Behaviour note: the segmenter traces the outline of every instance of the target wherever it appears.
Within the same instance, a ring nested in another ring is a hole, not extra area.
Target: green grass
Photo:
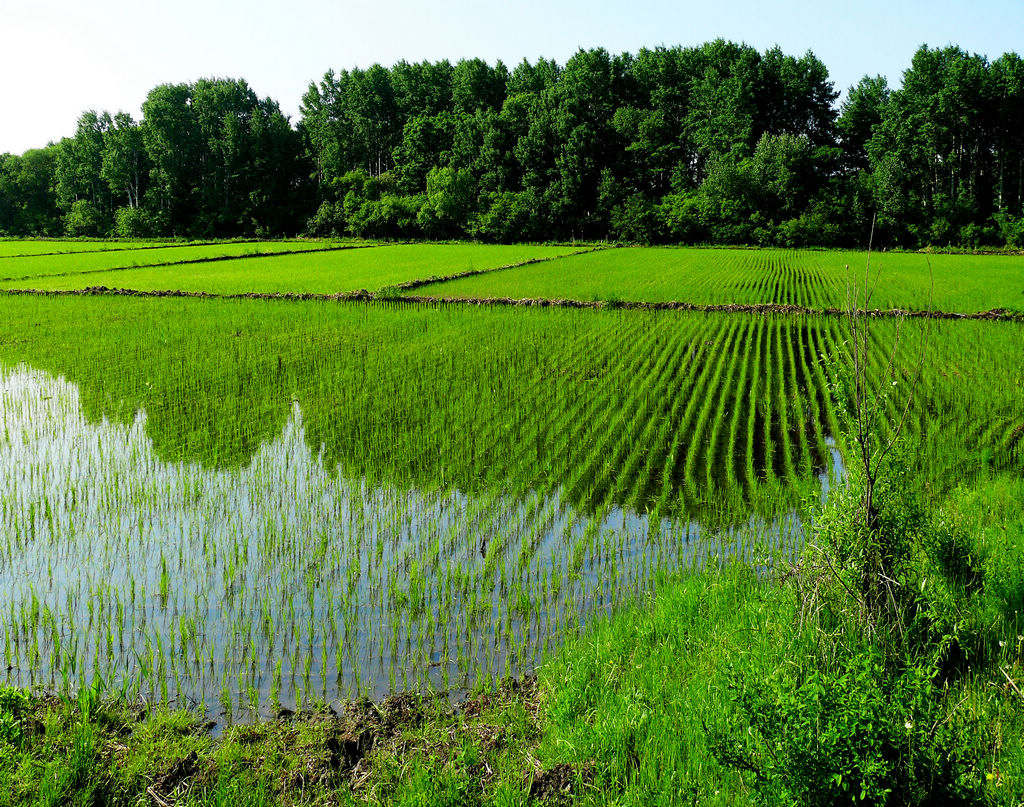
[[[572,257],[553,264],[542,264],[427,286],[412,293],[457,297],[493,297],[644,301],[681,301],[699,304],[735,304],[772,303],[817,308],[846,306],[850,284],[863,287],[866,252],[673,248],[621,248]],[[1001,307],[1024,310],[1024,256],[992,255],[928,255],[912,253],[874,253],[871,267],[880,274],[869,307],[923,309],[929,307],[947,311],[972,312]]]
[[[5,280],[0,286],[8,288],[31,288],[49,283],[60,285],[64,283],[77,287],[107,283],[115,285],[122,271],[107,272],[106,270],[123,270],[127,268],[222,257],[244,257],[249,255],[282,253],[321,249],[332,244],[318,241],[281,241],[277,242],[226,242],[194,246],[184,245],[150,248],[47,255],[31,255],[20,257],[0,257],[0,277]],[[71,277],[80,273],[81,277]]]
[[[571,247],[521,246],[495,246],[468,244],[441,245],[415,244],[283,256],[272,259],[227,261],[223,262],[35,279],[30,282],[2,284],[9,288],[26,286],[43,289],[73,289],[99,285],[137,290],[179,290],[224,293],[266,292],[333,293],[366,289],[374,291],[407,281],[508,265],[539,258],[552,258],[576,251]]]

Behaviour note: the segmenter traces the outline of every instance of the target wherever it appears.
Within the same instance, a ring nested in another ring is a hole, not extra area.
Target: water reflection
[[[727,556],[752,557],[766,547],[788,557],[800,546],[801,522],[791,513],[771,522],[757,517],[724,533],[705,535],[697,523],[609,506],[596,513],[580,512],[560,492],[496,490],[473,496],[451,489],[417,490],[347,478],[310,447],[297,403],[278,437],[260,446],[247,464],[225,470],[160,459],[146,431],[146,415],[140,412],[129,425],[86,416],[75,384],[23,366],[0,377],[0,610],[8,680],[61,688],[100,676],[109,685],[124,685],[144,696],[230,713],[366,693],[425,686],[457,691],[479,677],[517,673],[594,615],[650,587],[662,572]]]

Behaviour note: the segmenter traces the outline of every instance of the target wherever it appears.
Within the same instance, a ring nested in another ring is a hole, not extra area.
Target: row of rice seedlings
[[[783,323],[777,319],[772,324],[771,372],[770,376],[771,392],[769,399],[772,405],[773,413],[769,426],[776,452],[775,457],[780,467],[777,470],[777,475],[792,480],[796,478],[792,457],[793,453],[788,425],[785,370],[782,356]]]
[[[753,399],[750,389],[755,382],[755,376],[750,372],[755,363],[750,353],[759,342],[758,336],[764,324],[763,319],[757,319],[752,322],[746,338],[746,347],[744,359],[739,369],[740,373],[733,396],[726,443],[717,452],[716,461],[724,465],[724,486],[730,490],[742,489],[745,483],[749,482],[750,477],[741,478],[741,474],[746,468],[750,460],[751,447],[748,434],[746,440],[741,440],[741,431],[746,432],[744,418],[748,419]],[[708,484],[712,484],[709,476]]]
[[[638,501],[646,475],[641,472],[641,464],[656,442],[658,430],[663,425],[670,428],[672,421],[668,416],[677,398],[686,397],[690,365],[686,360],[691,354],[689,341],[676,335],[671,335],[661,350],[661,356],[668,374],[664,379],[658,378],[645,392],[642,405],[637,408],[630,431],[636,437],[628,438],[629,442],[620,440],[619,447],[627,449],[619,464],[614,458],[605,464],[605,473],[611,472],[626,485],[635,480],[632,491],[623,502],[639,511],[647,503]]]
[[[706,336],[696,318],[652,318],[632,349],[609,355],[591,396],[566,396],[570,384],[553,384],[544,442],[574,449],[553,451],[556,478],[565,479],[568,495],[536,482],[539,428],[518,419],[508,431],[491,430],[490,445],[521,472],[509,476],[495,465],[485,467],[480,493],[466,496],[443,482],[418,490],[338,476],[311,454],[297,409],[276,448],[262,450],[247,468],[215,473],[190,464],[169,467],[154,457],[141,419],[124,434],[54,426],[55,421],[82,419],[76,403],[48,420],[37,415],[46,389],[30,404],[3,406],[49,431],[49,456],[18,456],[21,476],[3,501],[4,570],[11,573],[5,632],[12,669],[35,680],[97,676],[133,681],[156,698],[195,698],[232,708],[412,685],[455,686],[525,665],[594,612],[650,585],[665,570],[730,554],[753,560],[762,543],[787,552],[798,539],[798,528],[787,522],[749,522],[714,543],[684,518],[661,519],[679,494],[669,466],[678,467],[694,422],[719,436],[702,450],[709,455],[732,429],[703,413],[706,396],[693,389],[695,382],[719,390],[732,386],[739,365],[760,363],[758,345],[776,356],[770,375],[785,375],[750,398],[777,397],[785,407],[803,374],[790,347],[780,356],[781,323],[717,319],[716,348],[689,356],[690,338]],[[643,491],[660,464],[661,490],[653,518],[618,506],[647,500]],[[450,440],[472,415],[458,408],[445,422]],[[27,452],[38,451],[39,436],[10,425]],[[598,337],[587,333],[565,355],[572,364]],[[781,503],[787,481],[758,482]],[[447,433],[428,430],[418,445],[420,453]],[[542,394],[541,372],[528,378],[527,394]],[[650,448],[670,436],[668,454]],[[570,502],[594,501],[585,513]],[[749,330],[764,331],[763,339],[748,340]]]
[[[799,374],[802,380],[802,387],[805,393],[805,409],[803,421],[804,428],[813,430],[813,458],[808,448],[808,462],[814,463],[818,470],[827,469],[827,459],[829,455],[827,440],[829,438],[826,408],[829,397],[829,392],[818,372],[819,359],[815,353],[811,334],[818,329],[802,324],[797,327],[797,338],[796,353],[799,363]]]
[[[603,251],[564,259],[557,265],[535,265],[428,286],[426,292],[444,296],[650,300],[654,301],[677,300],[703,304],[770,303],[833,308],[846,306],[849,287],[863,287],[866,254],[862,252],[777,249],[751,250],[672,248],[630,248]],[[1016,256],[873,254],[872,265],[881,269],[871,303],[879,307],[926,308],[930,303],[941,310],[974,311],[1017,305],[1024,262]]]
[[[764,330],[762,348],[763,383],[758,400],[758,408],[760,419],[759,437],[762,445],[763,479],[780,478],[784,476],[782,469],[773,427],[777,404],[774,385],[774,352],[773,347],[777,324],[774,319],[770,319]]]
[[[802,335],[799,327],[789,327],[786,340],[785,373],[787,384],[786,400],[789,410],[789,432],[796,436],[795,461],[797,480],[810,478],[814,464],[813,451],[817,446],[809,437],[809,433],[813,433],[814,427],[810,422],[812,415],[810,408],[809,378],[802,360]],[[813,417],[816,422],[818,413],[814,412]],[[797,355],[801,356],[801,361],[797,362]],[[794,352],[794,344],[797,348],[797,353]]]
[[[693,490],[703,489],[707,492],[729,489],[724,482],[723,466],[725,459],[720,455],[728,449],[720,448],[723,438],[723,427],[730,412],[736,406],[737,392],[736,376],[739,364],[746,368],[749,339],[755,325],[754,320],[748,320],[734,336],[732,341],[723,352],[723,360],[729,353],[729,363],[720,362],[709,393],[702,395],[703,405],[692,433],[697,449],[689,452],[685,474],[687,482]],[[704,436],[710,428],[710,433],[705,441]],[[703,470],[703,479],[698,478]]]

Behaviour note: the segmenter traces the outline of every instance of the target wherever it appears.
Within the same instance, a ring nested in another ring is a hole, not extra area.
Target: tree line
[[[126,113],[84,112],[73,136],[21,155],[0,154],[0,233],[10,235],[233,237],[293,234],[415,238],[471,238],[489,241],[606,239],[630,242],[813,245],[859,245],[876,215],[879,238],[889,245],[1024,245],[1024,62],[1013,52],[991,61],[954,47],[918,49],[897,90],[880,77],[864,77],[841,102],[825,65],[812,53],[799,56],[718,40],[696,47],[656,48],[614,55],[601,48],[579,51],[563,64],[543,59],[509,68],[477,59],[413,63],[329,72],[304,94],[295,126],[272,99],[259,97],[244,80],[212,79],[158,86],[147,95],[139,122]]]

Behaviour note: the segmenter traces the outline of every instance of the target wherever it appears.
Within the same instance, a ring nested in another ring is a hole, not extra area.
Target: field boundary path
[[[402,288],[403,284],[378,292],[363,290],[335,293],[283,292],[247,292],[229,293],[177,290],[144,290],[99,286],[76,289],[0,289],[0,295],[57,297],[66,296],[104,296],[225,300],[243,300],[404,303],[410,305],[446,305],[549,308],[592,310],[672,311],[676,312],[847,317],[851,312],[845,308],[827,307],[821,308],[784,304],[698,304],[680,301],[653,302],[635,301],[602,301],[542,298],[440,297],[435,296],[395,295],[388,290]],[[895,318],[1015,322],[1024,322],[1024,313],[1001,308],[978,312],[959,312],[927,310],[892,309],[865,309],[855,313],[871,318]],[[231,259],[218,257],[194,261],[201,262]],[[558,258],[531,259],[527,264]],[[272,253],[258,257],[272,257],[283,253]],[[471,270],[477,273],[497,270]]]

